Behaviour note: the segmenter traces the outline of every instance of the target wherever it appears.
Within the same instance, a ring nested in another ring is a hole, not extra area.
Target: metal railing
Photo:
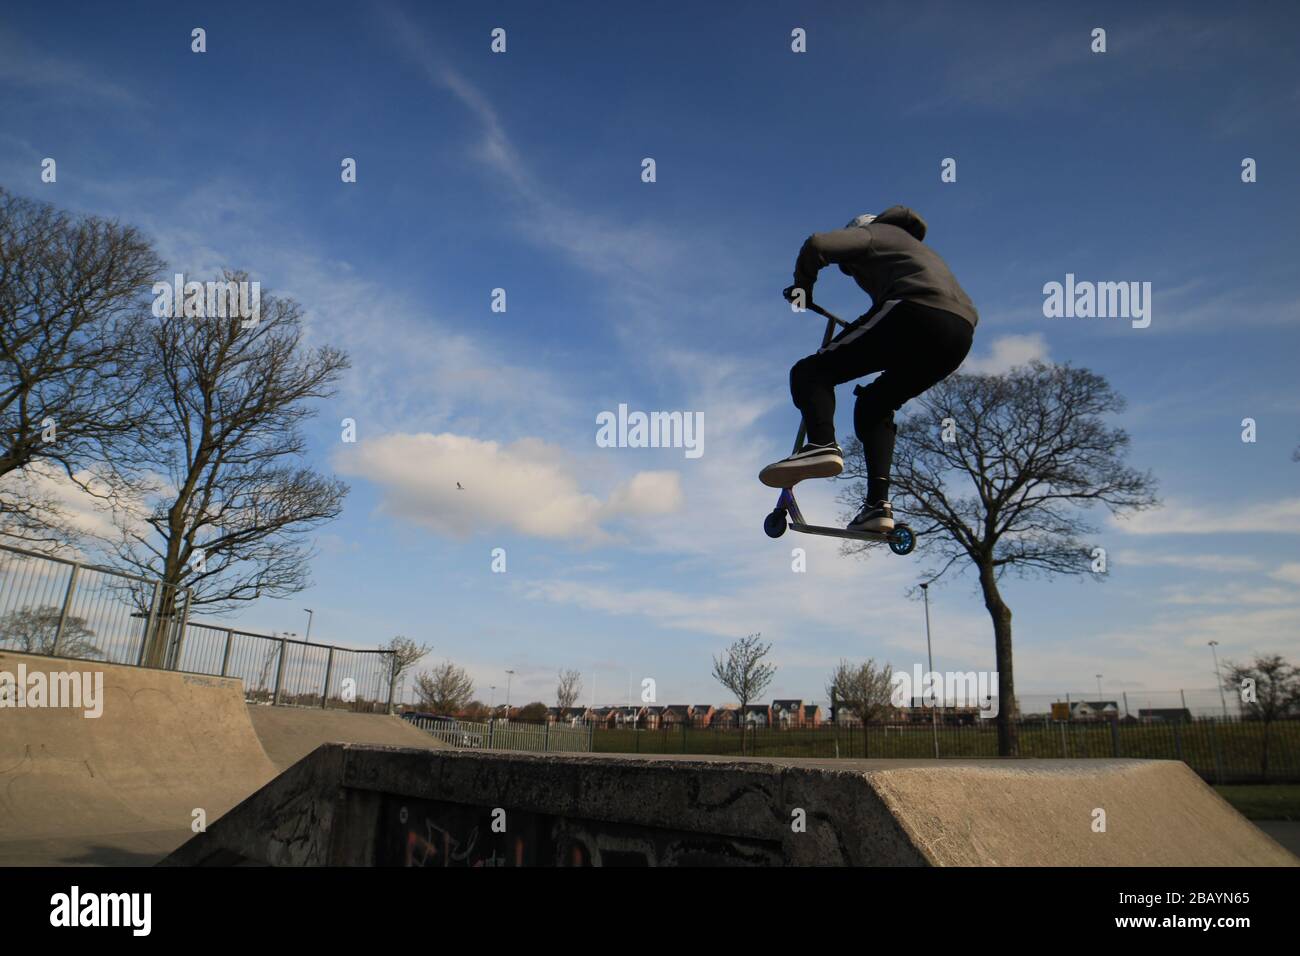
[[[590,752],[592,748],[592,724],[574,725],[512,723],[504,720],[494,720],[485,723],[415,714],[404,714],[404,718],[441,741],[455,747],[478,749],[538,752]]]
[[[0,544],[0,650],[159,668],[242,679],[248,701],[274,704],[342,708],[353,710],[388,710],[393,700],[392,652],[317,644],[188,619],[193,598],[192,590],[102,567]]]

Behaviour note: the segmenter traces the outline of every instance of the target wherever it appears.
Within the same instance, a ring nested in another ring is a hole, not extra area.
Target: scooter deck
[[[852,531],[845,529],[810,525],[794,522],[790,522],[789,526],[792,530],[804,533],[877,542],[888,542],[893,540],[893,532]]]

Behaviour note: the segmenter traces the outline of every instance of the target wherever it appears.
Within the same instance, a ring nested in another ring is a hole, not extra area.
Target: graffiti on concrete
[[[705,834],[534,813],[520,810],[507,810],[505,832],[493,831],[492,808],[442,802],[393,798],[388,799],[384,810],[385,830],[379,849],[379,865],[448,867],[525,866],[605,867],[781,865],[783,859],[779,843],[723,835]]]

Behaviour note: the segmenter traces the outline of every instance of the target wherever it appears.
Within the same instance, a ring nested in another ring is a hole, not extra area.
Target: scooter
[[[915,549],[916,535],[908,525],[899,523],[889,532],[853,531],[845,529],[811,525],[805,522],[791,488],[784,488],[773,511],[766,516],[763,526],[766,534],[772,538],[780,538],[788,528],[797,532],[865,541],[887,543],[892,552],[901,556],[909,554]],[[828,320],[821,347],[826,348],[832,339],[837,325],[850,329],[851,325],[813,302],[808,302],[805,308],[823,316]],[[801,421],[793,450],[797,452],[804,442],[806,425]]]

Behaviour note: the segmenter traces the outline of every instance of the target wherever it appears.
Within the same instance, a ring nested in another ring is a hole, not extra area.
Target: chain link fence
[[[145,666],[242,679],[249,702],[385,712],[391,708],[393,690],[391,652],[324,645],[189,620],[192,591],[114,570],[0,544],[0,649],[30,654]]]

